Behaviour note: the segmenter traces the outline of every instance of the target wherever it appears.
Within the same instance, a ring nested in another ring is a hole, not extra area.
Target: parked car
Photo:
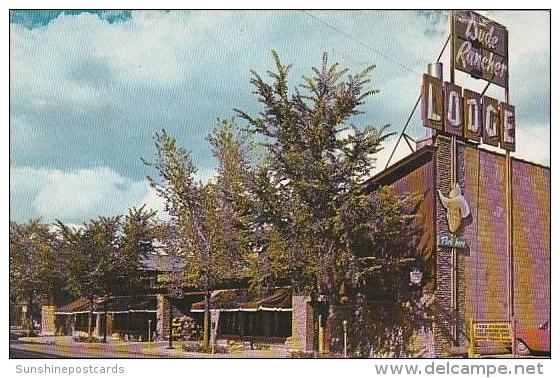
[[[525,356],[532,355],[550,355],[550,321],[543,322],[536,328],[517,328],[515,336],[516,336],[515,345],[517,355]]]

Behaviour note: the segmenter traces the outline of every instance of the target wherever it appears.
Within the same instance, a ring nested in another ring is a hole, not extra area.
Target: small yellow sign
[[[498,343],[510,344],[512,339],[512,335],[511,326],[510,322],[505,321],[501,322],[474,322],[474,330],[475,344],[479,345],[487,343]]]

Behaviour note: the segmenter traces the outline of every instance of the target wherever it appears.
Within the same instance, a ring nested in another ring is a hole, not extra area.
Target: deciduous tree
[[[119,263],[119,235],[121,216],[107,217],[101,216],[86,223],[83,228],[72,228],[57,220],[58,230],[67,264],[68,279],[67,284],[70,291],[76,295],[85,298],[89,301],[88,330],[88,338],[92,341],[94,301],[96,297],[101,297],[113,292],[122,282],[122,276],[120,272],[122,267]]]
[[[40,219],[32,219],[27,223],[21,224],[11,221],[9,230],[10,280],[10,297],[13,303],[25,301],[27,308],[27,327],[30,333],[33,329],[33,318],[38,316],[40,296],[48,296],[49,300],[53,300],[56,293],[60,291],[63,281],[62,259],[57,250],[57,241],[54,234],[50,231],[48,225],[42,223]]]

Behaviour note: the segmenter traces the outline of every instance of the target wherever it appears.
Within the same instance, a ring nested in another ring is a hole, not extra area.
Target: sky
[[[263,75],[274,66],[270,50],[276,50],[284,62],[293,64],[290,80],[293,89],[313,66],[320,66],[323,51],[335,62],[355,73],[373,63],[371,87],[381,90],[362,106],[363,113],[352,121],[358,126],[391,124],[391,131],[400,132],[419,94],[422,75],[428,63],[436,59],[446,40],[449,26],[448,12],[405,11],[10,11],[10,219],[21,222],[37,216],[48,222],[58,219],[71,224],[80,224],[98,215],[116,215],[142,203],[161,211],[163,203],[148,186],[146,176],[155,174],[139,160],[154,156],[153,135],[164,127],[181,145],[191,150],[202,181],[212,177],[216,164],[205,138],[219,119],[235,116],[234,107],[254,114],[261,110],[249,82],[251,69]],[[517,151],[513,156],[550,166],[550,18],[547,12],[492,11],[481,12],[509,29],[510,101],[516,107]],[[457,84],[481,93],[486,83],[457,72]],[[416,139],[427,135],[417,110],[406,132]],[[396,140],[393,136],[379,155],[376,170],[383,169]],[[491,85],[486,94],[502,100],[503,90]],[[410,152],[402,141],[392,163]],[[442,58],[448,76],[448,48]]]

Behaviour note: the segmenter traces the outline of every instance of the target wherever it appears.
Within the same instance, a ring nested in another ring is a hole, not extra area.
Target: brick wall
[[[426,294],[423,300],[430,303],[436,284],[436,261],[434,252],[435,238],[435,224],[434,220],[435,204],[435,192],[434,188],[435,178],[435,168],[433,156],[422,161],[418,166],[415,164],[411,171],[396,179],[391,185],[395,192],[402,195],[420,195],[421,199],[413,224],[419,234],[415,243],[417,250],[417,257],[424,263],[423,276],[423,289]],[[435,344],[433,331],[419,328],[416,331],[412,341],[411,352],[411,357],[418,357],[431,358],[435,357]]]
[[[510,258],[508,253],[507,238],[505,156],[457,142],[456,157],[456,178],[470,207],[471,215],[466,221],[464,229],[458,233],[467,241],[468,249],[463,253],[458,253],[458,314],[457,321],[459,345],[467,345],[467,323],[471,317],[479,321],[508,321],[510,305],[509,292],[509,270]],[[515,313],[521,326],[533,327],[550,318],[550,170],[540,166],[512,159],[513,233]],[[437,353],[441,355],[446,348],[452,345],[452,327],[454,319],[451,303],[452,273],[451,248],[438,247],[436,259],[437,273],[436,303],[438,315],[435,326]],[[436,157],[436,186],[446,196],[451,188],[451,144],[449,138],[438,135]],[[446,212],[438,199],[436,205],[436,229],[438,234],[448,234]]]
[[[469,319],[493,321],[508,320],[508,268],[509,260],[507,247],[506,220],[505,157],[463,143],[458,141],[456,145],[456,181],[459,185],[471,211],[471,216],[464,220],[464,228],[457,233],[467,241],[468,248],[464,250],[457,250],[457,313],[455,317],[452,305],[452,253],[449,247],[437,247],[437,287],[436,291],[438,315],[436,322],[436,348],[439,355],[453,344],[453,326],[457,327],[458,346],[467,346],[467,323]],[[437,173],[436,186],[444,195],[448,195],[452,185],[451,178],[451,139],[439,135],[436,157]],[[436,226],[438,234],[449,234],[445,209],[438,199],[436,207]]]
[[[533,328],[545,321],[550,319],[550,169],[521,161],[512,158],[513,236],[514,260],[514,276],[515,280],[514,293],[515,316],[519,326],[523,328]]]
[[[404,195],[421,195],[421,200],[412,226],[420,233],[416,241],[418,256],[424,263],[425,269],[423,278],[425,287],[431,290],[435,285],[435,261],[433,251],[434,241],[434,202],[435,198],[434,185],[434,162],[430,160],[414,170],[407,175],[398,179],[391,185],[397,193]]]
[[[465,300],[465,314],[462,320],[463,324],[471,317],[475,320],[482,321],[509,321],[509,265],[510,261],[507,243],[507,200],[505,175],[506,163],[505,156],[496,154],[472,147],[460,148],[465,159],[463,192],[471,209],[472,223],[466,227],[464,236],[469,246],[469,256],[465,258],[464,274],[463,278],[466,283],[464,296]]]

